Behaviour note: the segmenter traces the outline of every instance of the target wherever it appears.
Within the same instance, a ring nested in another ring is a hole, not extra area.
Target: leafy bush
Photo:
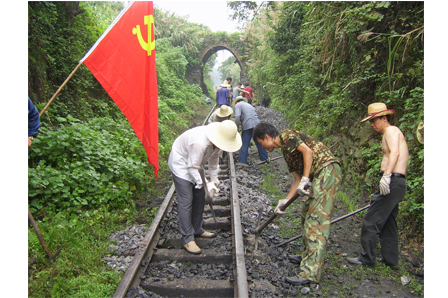
[[[143,179],[149,171],[149,167],[145,164],[146,154],[141,144],[126,119],[122,118],[116,121],[106,118],[94,118],[84,123],[68,115],[67,118],[58,117],[61,125],[55,129],[50,128],[46,123],[42,123],[40,137],[35,140],[29,154],[30,165],[28,173],[29,177],[29,184],[30,210],[34,212],[45,207],[45,213],[55,213],[59,210],[72,211],[79,210],[80,207],[97,208],[101,206],[108,206],[116,208],[127,204],[134,191],[143,189]]]

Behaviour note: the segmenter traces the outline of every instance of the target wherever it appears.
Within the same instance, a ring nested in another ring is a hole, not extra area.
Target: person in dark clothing
[[[38,135],[40,124],[40,118],[39,113],[37,109],[33,104],[29,97],[28,99],[28,147],[30,147],[34,138],[36,138]]]
[[[370,206],[363,219],[361,231],[361,243],[363,251],[358,258],[347,258],[348,262],[358,265],[366,265],[372,267],[376,267],[376,262],[377,242],[379,237],[382,259],[378,260],[394,268],[398,267],[399,255],[398,245],[399,243],[399,236],[396,222],[396,218],[398,214],[398,204],[404,198],[407,189],[405,176],[409,159],[408,147],[404,136],[399,128],[390,124],[389,117],[397,112],[394,110],[388,109],[384,103],[374,103],[368,106],[368,116],[360,121],[363,122],[369,120],[374,131],[383,134],[382,145],[383,159],[381,163],[381,170],[379,174],[379,185],[372,197]]]

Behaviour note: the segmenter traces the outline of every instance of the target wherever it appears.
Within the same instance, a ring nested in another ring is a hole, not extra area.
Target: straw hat
[[[387,109],[386,105],[383,103],[373,103],[368,106],[368,116],[361,120],[360,122],[363,122],[369,120],[386,115],[392,115],[396,113],[396,110],[391,109]]]
[[[220,85],[220,87],[224,87],[228,88],[231,86],[229,84],[225,83],[224,83]]]
[[[247,98],[246,98],[242,96],[237,96],[233,102],[232,101],[232,106],[234,107],[237,101],[241,100],[241,99],[245,101],[246,102],[247,102]]]
[[[225,120],[222,122],[214,122],[207,125],[208,129],[206,133],[207,138],[216,146],[220,149],[227,152],[234,152],[240,149],[242,142],[241,135],[238,133],[236,124],[230,120]]]
[[[423,121],[418,125],[417,132],[417,137],[418,141],[422,144],[424,144],[424,123]]]
[[[216,115],[219,117],[224,118],[229,116],[233,113],[233,109],[226,105],[223,105],[217,110]]]

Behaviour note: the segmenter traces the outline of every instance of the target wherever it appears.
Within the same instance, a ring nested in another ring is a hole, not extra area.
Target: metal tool
[[[370,205],[368,205],[355,211],[346,215],[340,217],[331,221],[330,224],[333,224],[341,220],[351,216],[360,212],[370,207]],[[293,237],[279,244],[275,245],[275,247],[279,247],[290,242],[295,240],[301,237],[302,237],[302,235],[298,235],[298,236]]]
[[[213,189],[212,193],[209,193],[207,186],[207,183],[205,177],[205,171],[203,168],[199,171],[201,176],[205,193],[205,203],[207,203],[209,205],[212,215],[214,219],[215,224],[217,224],[217,220],[213,209],[213,196],[215,191]]]
[[[57,252],[53,255],[52,255],[47,247],[42,235],[39,230],[37,225],[29,209],[28,210],[28,219],[29,221],[32,225],[37,235],[39,240],[41,243],[51,262],[53,262],[57,256],[60,252],[62,248],[62,246],[58,248]]]
[[[265,163],[269,163],[268,164],[272,161],[282,158],[284,157],[282,156],[277,156],[279,157],[269,158],[267,160],[256,163],[255,165],[260,165]]]
[[[274,213],[269,219],[260,226],[259,225],[255,231],[255,246],[254,250],[257,250],[258,246],[258,240],[262,230],[274,220],[277,216],[278,215]],[[297,199],[300,195],[298,193],[295,195],[290,199],[289,199],[287,203],[280,208],[281,211],[284,211],[291,203]]]
[[[260,225],[261,218],[263,209],[260,205],[258,208],[258,218],[257,227],[261,226]],[[258,249],[258,237],[259,233],[258,235],[257,233],[255,243],[255,247],[254,251]]]

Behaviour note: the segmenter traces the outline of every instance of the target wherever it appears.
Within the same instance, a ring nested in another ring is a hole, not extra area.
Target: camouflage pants
[[[303,233],[302,232],[305,249],[302,255],[302,261],[300,265],[301,271],[301,275],[307,279],[317,282],[319,282],[321,275],[325,257],[328,237],[330,233],[330,228],[331,216],[333,209],[335,200],[335,196],[338,190],[341,179],[341,169],[337,163],[332,163],[321,170],[318,176],[313,179],[312,184],[312,196],[304,204],[301,217]]]

